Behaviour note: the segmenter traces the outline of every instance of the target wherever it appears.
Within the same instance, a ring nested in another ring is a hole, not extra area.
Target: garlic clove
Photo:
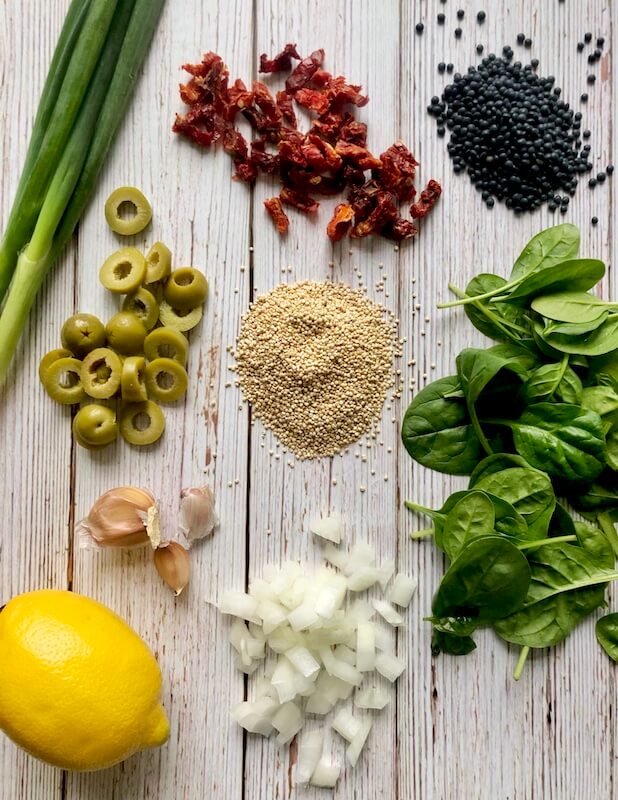
[[[193,541],[206,537],[211,534],[218,523],[218,518],[214,506],[214,494],[208,486],[203,487],[183,489],[181,493],[181,500],[179,525],[191,547]]]
[[[110,490],[102,495],[95,503],[86,517],[77,524],[76,531],[80,541],[80,548],[99,547],[134,547],[147,544],[150,540],[147,528],[142,518],[142,514],[158,517],[155,500],[151,493],[143,489],[125,486]]]
[[[166,584],[173,590],[176,596],[179,596],[189,582],[190,570],[189,555],[188,550],[179,543],[175,541],[165,541],[154,552],[154,561],[157,571]]]

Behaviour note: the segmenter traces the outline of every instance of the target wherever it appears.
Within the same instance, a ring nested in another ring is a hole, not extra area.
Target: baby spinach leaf
[[[474,468],[481,456],[482,448],[469,417],[465,402],[452,394],[461,390],[458,378],[454,375],[434,381],[423,389],[413,400],[406,412],[402,426],[402,439],[408,453],[421,464],[437,471],[452,474],[469,474]]]
[[[579,495],[571,497],[571,501],[575,508],[583,512],[596,512],[614,509],[618,509],[618,473],[610,469],[605,469],[598,479],[588,487],[586,492]]]
[[[580,336],[574,336],[543,332],[543,337],[546,343],[556,350],[564,353],[591,356],[598,356],[606,354],[618,349],[618,315],[612,315],[602,325],[591,332]]]
[[[567,223],[543,230],[537,234],[528,242],[515,262],[511,273],[510,280],[517,279],[534,271],[553,266],[574,258],[579,254],[580,236],[577,226]]]
[[[532,371],[522,386],[522,395],[528,403],[538,402],[552,397],[556,391],[563,378],[568,365],[568,358],[565,356],[561,362],[543,365]]]
[[[444,576],[433,601],[432,610],[433,614],[440,617],[459,616],[475,617],[481,620],[496,620],[508,615],[520,607],[526,596],[530,582],[530,568],[524,555],[505,538],[498,536],[486,536],[473,540],[463,548]]]
[[[556,500],[552,484],[546,474],[525,464],[525,466],[508,467],[496,472],[484,472],[475,480],[474,488],[496,495],[510,503],[513,507],[525,520],[530,533],[530,538],[539,539],[543,538],[547,535],[549,524],[555,508]]]
[[[516,307],[498,303],[492,303],[490,308],[487,302],[479,301],[464,306],[467,317],[476,328],[490,338],[500,341],[514,341],[531,335],[527,321],[521,310]],[[481,273],[471,280],[465,290],[465,296],[472,297],[496,290],[499,290],[506,285],[506,281],[500,276],[489,273]]]
[[[579,323],[594,322],[606,312],[608,305],[602,299],[586,292],[565,291],[536,297],[531,302],[532,309],[542,316],[555,321],[569,323]]]
[[[520,456],[516,454],[506,453],[496,453],[485,458],[477,464],[470,477],[469,482],[469,488],[473,488],[483,477],[497,473],[507,469],[519,467],[531,469],[527,462]]]
[[[593,386],[583,389],[581,403],[582,407],[597,412],[601,417],[610,414],[618,410],[618,393],[612,388],[608,386]]]
[[[556,403],[539,403],[529,407],[516,422],[504,420],[503,424],[511,428],[516,451],[534,467],[566,481],[593,481],[605,467],[605,443],[602,421],[597,413],[573,405]]]
[[[618,351],[614,351],[597,357],[589,358],[589,367],[590,375],[596,378],[598,383],[602,383],[601,379],[603,376],[607,379],[604,382],[614,386],[618,386]]]
[[[456,558],[464,546],[468,544],[472,539],[491,534],[494,530],[495,518],[494,505],[490,499],[485,493],[477,491],[471,491],[465,493],[448,514],[444,524],[442,540],[443,549],[452,561]]]
[[[598,527],[590,523],[577,521],[575,524],[575,531],[580,545],[596,562],[600,566],[607,569],[614,568],[616,556],[610,543],[604,532]]]
[[[576,530],[575,523],[570,513],[561,504],[557,502],[549,524],[548,537],[554,537],[566,535],[576,535]]]
[[[550,322],[545,325],[544,330],[544,336],[547,340],[547,336],[557,336],[555,335],[577,337],[584,336],[596,330],[607,321],[609,316],[608,312],[605,312],[596,319],[590,322],[581,322],[577,323],[569,322]]]
[[[424,619],[431,622],[435,630],[451,634],[458,637],[469,636],[473,634],[480,624],[478,619],[469,617],[439,617],[431,616]]]
[[[614,662],[618,662],[618,613],[612,613],[600,618],[596,621],[595,631],[598,642],[608,655]]]
[[[471,636],[460,636],[434,629],[432,635],[431,645],[432,655],[437,656],[441,653],[457,656],[466,655],[476,649],[476,645]]]
[[[555,399],[563,403],[580,404],[582,395],[583,388],[581,380],[575,371],[569,366],[566,370],[562,379],[555,392]]]
[[[618,578],[618,574],[609,569],[599,567],[594,559],[581,547],[564,543],[540,548],[529,554],[532,578],[528,595],[521,609],[512,615],[495,623],[494,628],[499,635],[507,641],[529,647],[544,647],[556,644],[564,639],[580,621],[604,603],[605,584],[609,581]]]
[[[605,273],[605,266],[602,261],[594,259],[577,259],[567,261],[530,273],[519,280],[514,285],[512,281],[505,286],[509,293],[504,296],[498,296],[498,302],[515,303],[521,305],[528,303],[538,296],[551,294],[567,290],[580,291],[585,291],[596,285],[603,277]]]
[[[492,450],[479,423],[476,404],[487,385],[504,369],[514,373],[522,378],[535,363],[535,359],[528,351],[509,345],[498,345],[485,350],[468,348],[462,351],[456,359],[459,382],[465,395],[468,412],[477,436],[487,453],[491,454]]]

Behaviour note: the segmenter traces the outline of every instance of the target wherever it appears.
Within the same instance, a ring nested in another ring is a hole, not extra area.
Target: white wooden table
[[[268,563],[288,558],[318,563],[319,551],[308,532],[309,517],[330,510],[344,514],[347,542],[371,539],[382,558],[395,557],[401,569],[418,574],[419,588],[396,646],[409,665],[398,685],[396,700],[379,716],[359,766],[340,780],[336,798],[444,800],[609,800],[618,796],[616,753],[617,671],[597,645],[590,620],[554,651],[533,653],[518,684],[511,679],[516,653],[489,634],[479,637],[477,652],[465,658],[430,658],[430,627],[423,621],[443,565],[430,542],[412,543],[408,535],[420,522],[401,507],[406,496],[436,506],[461,482],[424,471],[412,463],[399,443],[399,422],[412,394],[409,387],[452,372],[455,354],[463,346],[482,342],[460,312],[436,312],[450,279],[461,285],[481,268],[506,273],[524,242],[554,219],[547,210],[517,219],[501,206],[488,213],[466,178],[455,176],[425,108],[444,83],[436,62],[451,61],[462,71],[475,60],[478,41],[497,52],[521,30],[534,39],[533,48],[518,55],[540,58],[542,74],[555,74],[564,96],[579,108],[579,94],[589,90],[590,101],[582,108],[599,170],[613,158],[617,84],[610,36],[618,21],[618,6],[610,0],[417,1],[373,0],[169,0],[132,105],[80,230],[40,295],[0,405],[0,600],[39,587],[68,587],[101,600],[127,619],[156,651],[165,677],[164,700],[173,727],[169,744],[97,774],[67,774],[40,764],[0,737],[0,799],[5,800],[271,799],[326,796],[325,791],[294,788],[290,771],[296,753],[242,732],[230,719],[229,708],[243,697],[243,677],[234,670],[227,623],[210,604],[224,588],[241,588]],[[252,190],[231,180],[231,162],[223,152],[202,152],[171,133],[183,61],[196,61],[209,48],[224,57],[233,78],[255,76],[259,53],[275,53],[288,41],[297,42],[302,53],[324,46],[328,69],[363,84],[372,100],[359,114],[369,125],[369,147],[379,153],[400,136],[421,160],[419,183],[433,176],[444,183],[444,198],[415,241],[398,249],[386,241],[363,241],[331,247],[324,232],[331,204],[324,202],[316,225],[293,213],[290,234],[282,240],[266,218],[261,201],[275,192],[264,179]],[[167,434],[158,446],[141,451],[122,444],[92,455],[71,443],[69,411],[50,402],[37,382],[37,360],[58,343],[61,322],[77,309],[110,316],[116,305],[98,284],[98,266],[118,244],[103,219],[103,199],[119,184],[139,185],[154,204],[155,220],[136,245],[168,241],[178,263],[204,268],[213,288],[204,322],[192,339],[187,402],[167,410]],[[358,286],[360,274],[372,293],[380,275],[387,279],[385,303],[399,315],[410,366],[403,399],[384,410],[382,448],[352,448],[344,456],[289,466],[270,434],[253,424],[229,368],[229,352],[252,291],[267,291],[279,282],[334,277]],[[217,534],[194,552],[192,583],[177,601],[156,576],[148,553],[82,552],[75,548],[73,526],[102,492],[123,483],[149,487],[159,499],[166,528],[173,534],[181,487],[206,483],[214,487],[222,524]],[[39,95],[68,0],[4,0],[0,5],[2,221],[8,216]],[[583,182],[565,218],[581,226],[584,254],[615,262],[614,182],[591,193]],[[607,39],[595,87],[586,86],[587,63],[575,46],[586,29]],[[466,9],[461,41],[453,37],[458,7]],[[605,294],[617,298],[610,268]],[[474,18],[483,5],[488,15],[483,27]],[[448,14],[444,28],[435,24],[438,11]],[[426,32],[416,36],[413,24],[423,19]]]

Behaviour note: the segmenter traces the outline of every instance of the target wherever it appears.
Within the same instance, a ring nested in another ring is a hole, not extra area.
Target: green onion
[[[0,386],[4,381],[10,362],[34,300],[48,271],[70,238],[95,186],[97,177],[127,107],[140,68],[155,30],[165,0],[73,0],[52,63],[53,77],[49,75],[45,86],[56,99],[53,109],[48,96],[42,100],[16,200],[0,250],[0,292],[16,261],[12,282],[0,318]],[[71,118],[70,127],[64,118],[65,113]],[[48,127],[44,134],[38,125]],[[67,57],[72,44],[73,54]]]

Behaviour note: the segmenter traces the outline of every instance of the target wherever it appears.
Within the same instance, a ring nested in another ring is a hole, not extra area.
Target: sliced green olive
[[[166,280],[170,276],[172,254],[168,247],[162,242],[158,241],[151,248],[146,256],[146,272],[145,283],[149,284],[154,282]]]
[[[149,361],[153,361],[161,358],[172,359],[184,367],[186,365],[188,353],[188,340],[182,333],[172,328],[161,327],[154,330],[149,333],[144,342],[144,352]]]
[[[165,286],[164,293],[165,300],[175,309],[188,310],[205,303],[208,293],[208,284],[204,275],[196,269],[191,267],[181,267],[172,272]]]
[[[177,331],[184,332],[189,331],[197,325],[201,319],[203,314],[203,306],[197,306],[196,308],[184,310],[177,309],[170,306],[168,302],[164,300],[160,305],[159,310],[159,318],[162,324]]]
[[[136,403],[131,403],[124,406],[120,413],[120,433],[127,442],[137,445],[148,445],[157,441],[163,433],[165,428],[165,419],[161,408],[151,401]]]
[[[110,444],[117,439],[119,428],[114,410],[105,406],[91,403],[81,407],[74,418],[72,426],[74,437],[79,444],[88,449],[100,449]]]
[[[122,366],[119,356],[112,350],[108,348],[98,348],[87,355],[82,362],[81,378],[82,386],[89,396],[98,399],[107,399],[113,397],[119,389],[122,370]]]
[[[147,400],[147,391],[145,383],[145,370],[146,366],[144,357],[139,356],[132,356],[126,358],[122,366],[121,385],[121,391],[122,399],[127,402],[141,402]]]
[[[105,329],[109,345],[120,354],[127,355],[133,355],[140,354],[143,350],[143,344],[146,334],[146,329],[144,325],[136,315],[127,311],[121,311],[112,317],[108,322]]]
[[[78,359],[65,357],[53,361],[48,367],[43,379],[43,384],[46,391],[52,399],[61,404],[70,405],[80,403],[87,397],[81,382],[81,372],[82,364]]]
[[[147,364],[145,377],[148,394],[156,400],[163,402],[173,402],[181,398],[186,392],[188,384],[188,377],[185,368],[175,360],[168,358],[158,358]]]
[[[94,349],[105,345],[105,332],[103,324],[96,316],[86,313],[78,313],[68,318],[64,323],[61,330],[61,339],[63,347],[69,350],[78,358],[82,358],[89,352]]]
[[[100,270],[99,277],[104,287],[116,294],[127,294],[135,291],[140,287],[144,280],[146,272],[146,259],[140,251],[132,247],[126,247],[112,254],[104,263]]]
[[[123,302],[122,309],[134,314],[143,323],[146,330],[150,330],[154,327],[158,320],[159,312],[159,306],[153,294],[147,289],[140,287],[137,291],[132,294],[127,296]]]
[[[57,348],[46,353],[42,358],[39,364],[39,369],[38,371],[39,377],[42,383],[44,382],[44,377],[50,365],[61,358],[72,358],[72,352],[65,348]]]
[[[109,226],[115,232],[122,235],[132,235],[141,232],[149,223],[152,217],[152,209],[149,202],[141,191],[134,187],[124,186],[112,191],[105,204],[105,216]]]

